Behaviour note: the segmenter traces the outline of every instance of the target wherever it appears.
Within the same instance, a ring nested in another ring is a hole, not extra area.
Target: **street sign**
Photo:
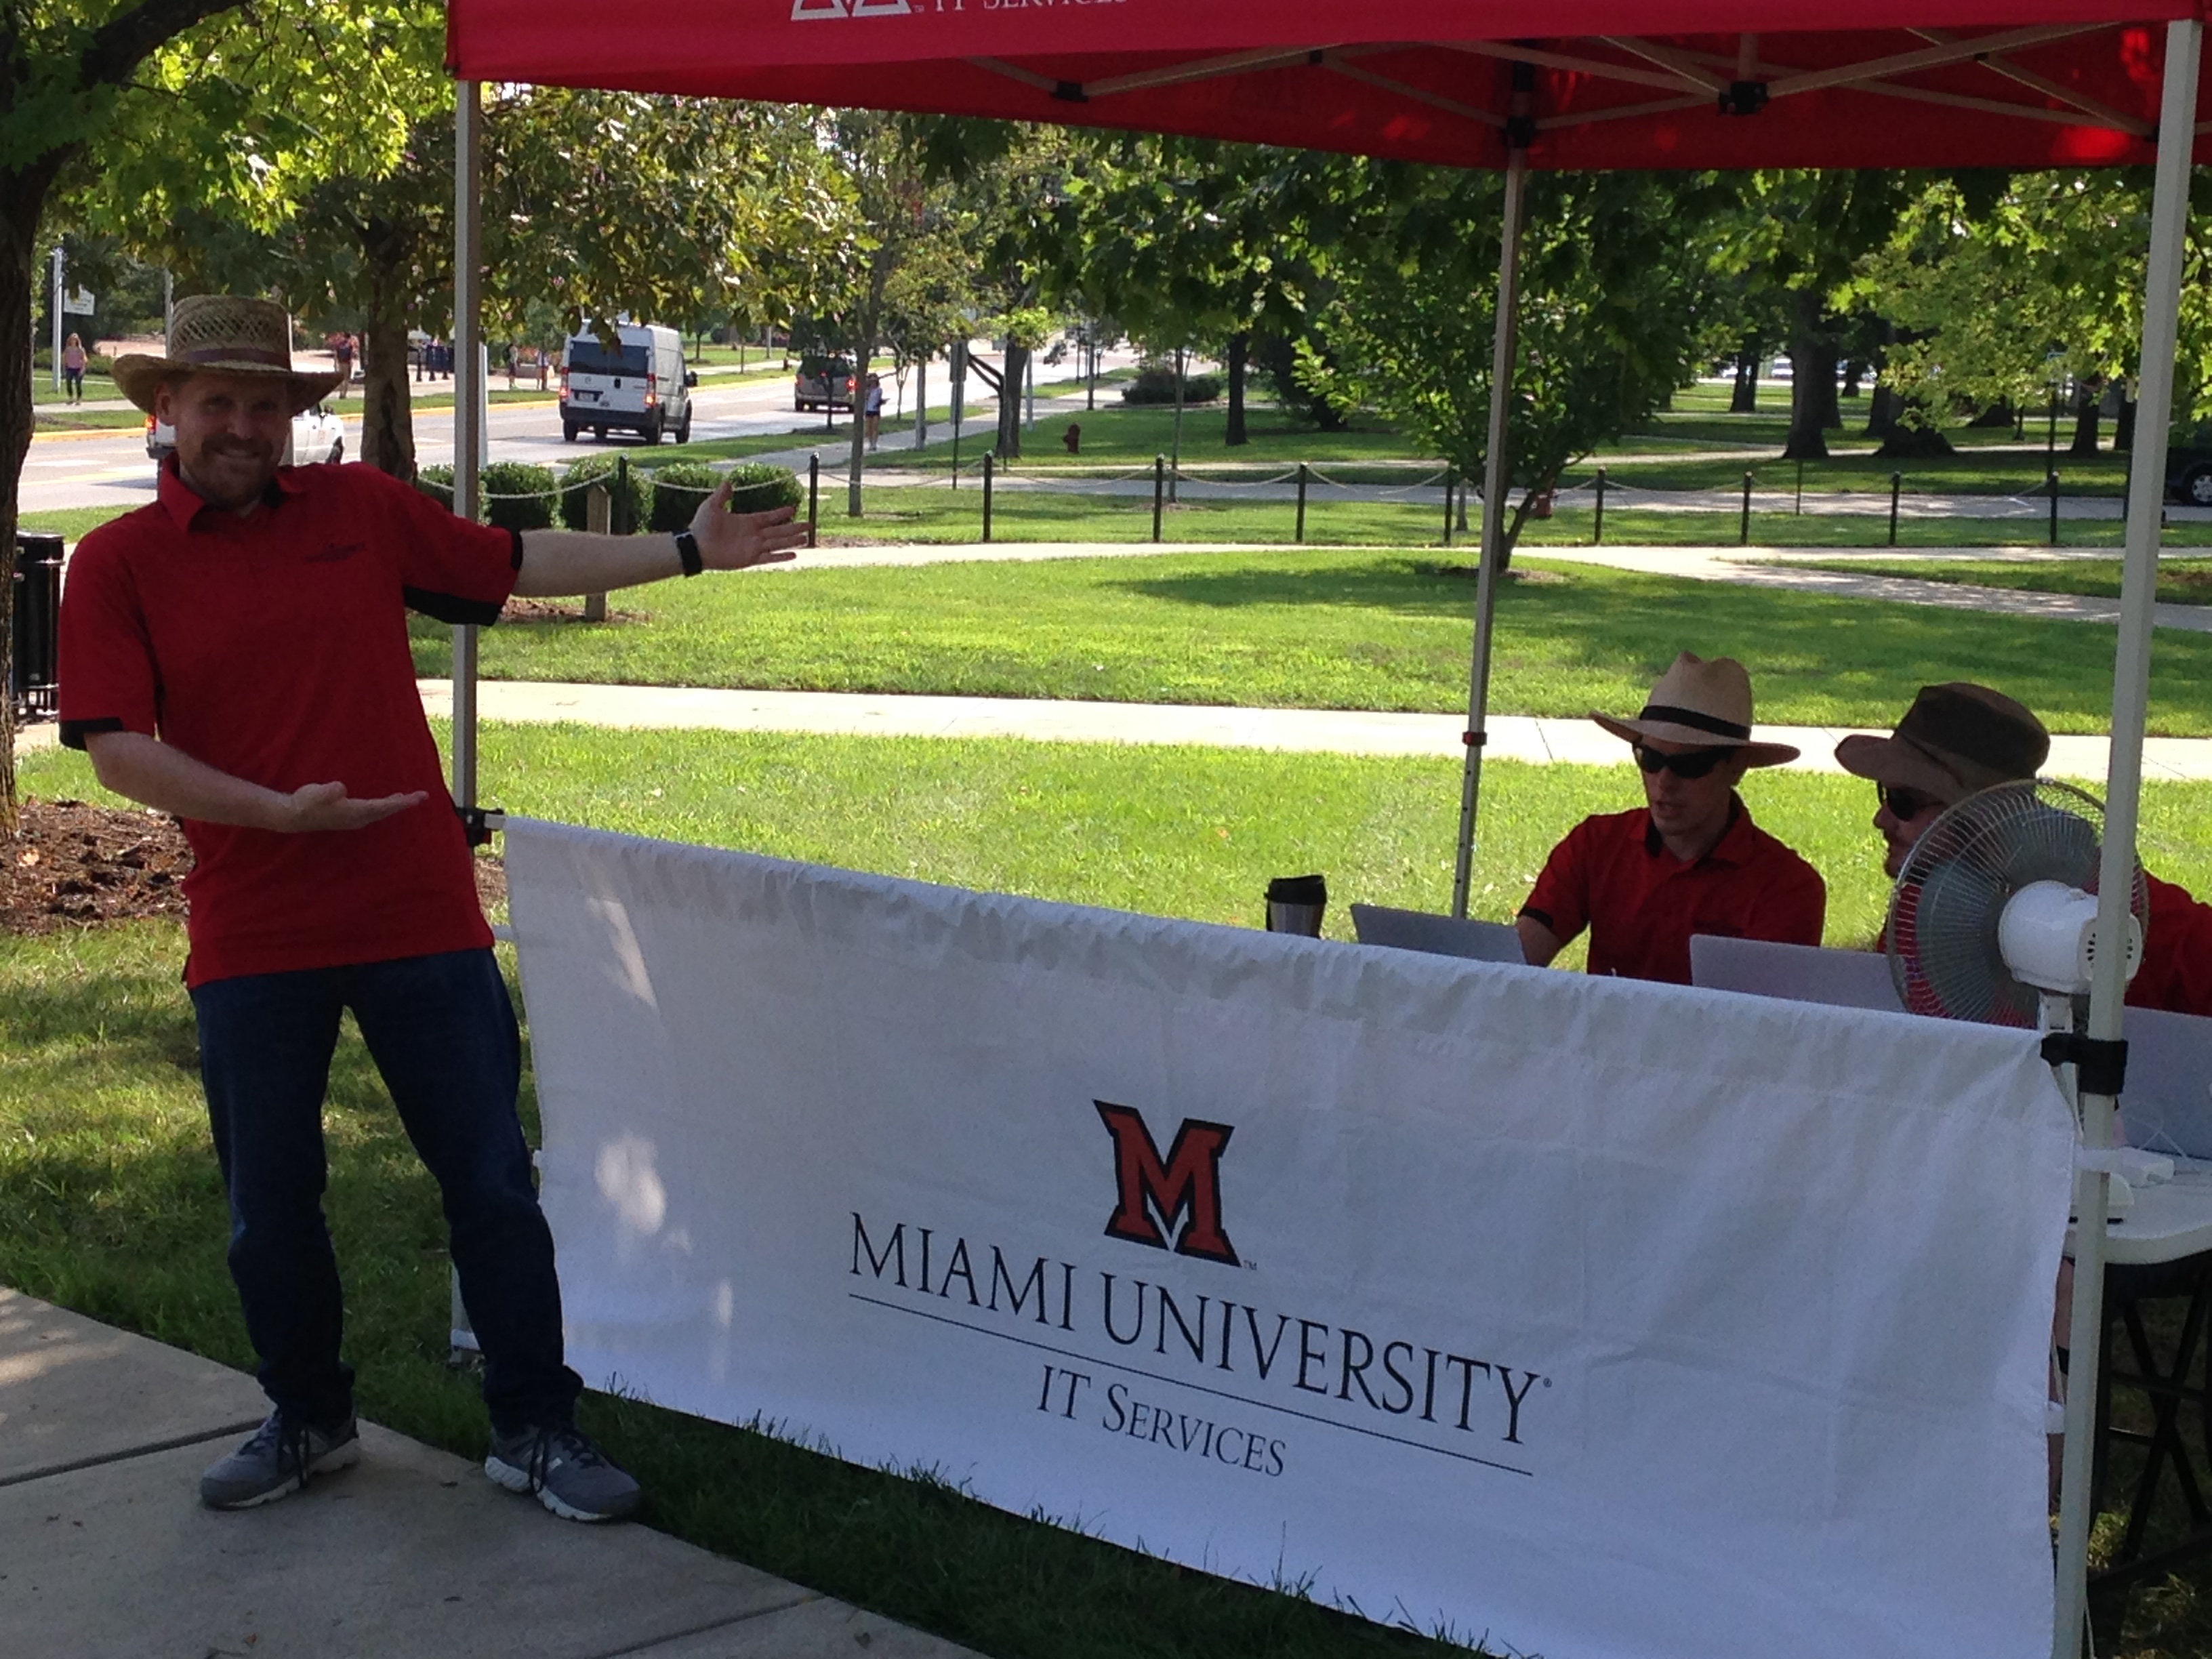
[[[95,296],[89,289],[80,289],[64,296],[63,308],[66,313],[88,316],[95,314]]]

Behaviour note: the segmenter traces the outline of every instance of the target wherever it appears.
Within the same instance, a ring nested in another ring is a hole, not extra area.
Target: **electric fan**
[[[1885,936],[1893,977],[1902,1004],[1911,1012],[1954,1019],[2063,1031],[2078,1028],[2098,948],[2096,911],[2103,808],[2097,798],[2066,784],[2039,779],[2002,783],[1968,797],[1946,811],[1915,844],[1894,885]],[[2147,888],[2139,866],[2133,877],[2124,969],[2130,979],[2141,960]]]

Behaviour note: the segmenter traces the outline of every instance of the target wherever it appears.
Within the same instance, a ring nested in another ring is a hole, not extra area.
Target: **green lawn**
[[[41,412],[66,406],[67,388],[52,384],[51,368],[34,368],[32,381],[32,398],[34,409]],[[107,400],[122,396],[110,375],[88,368],[83,381],[82,397],[84,401]]]
[[[1455,763],[1217,750],[486,727],[482,753],[487,795],[510,808],[573,822],[938,880],[1254,926],[1266,879],[1287,869],[1324,869],[1335,895],[1329,932],[1339,935],[1352,898],[1437,908],[1448,895],[1458,784]],[[1448,1651],[1289,1597],[1228,1583],[975,1504],[946,1482],[856,1468],[760,1434],[592,1395],[585,1425],[647,1484],[653,1526],[1007,1659],[1313,1659]],[[250,1359],[222,1255],[228,1225],[198,1092],[179,929],[163,922],[44,939],[0,939],[0,1279],[29,1293],[241,1367]],[[331,1077],[330,1214],[348,1279],[348,1343],[366,1416],[465,1456],[480,1454],[485,1424],[471,1384],[445,1369],[448,1271],[437,1197],[400,1133],[357,1041],[348,1035]],[[1553,840],[1582,815],[1637,798],[1628,769],[1488,767],[1475,911],[1509,915]],[[1871,934],[1882,898],[1865,785],[1852,779],[1754,775],[1747,793],[1760,821],[1807,853],[1829,877],[1831,940],[1855,944]],[[2154,867],[2200,888],[2212,887],[2212,786],[2151,785],[2145,826]],[[2198,1572],[2137,1601],[2130,1659],[2206,1651]],[[81,757],[50,750],[25,759],[22,786],[36,793],[94,793]]]
[[[1452,710],[1463,706],[1474,585],[1464,555],[1303,550],[780,572],[659,586],[617,603],[644,620],[505,624],[482,635],[482,668],[488,678],[1346,708]],[[2101,731],[2109,705],[2113,638],[2111,628],[1685,581],[1528,559],[1500,595],[1492,706],[1501,712],[1576,716],[1594,707],[1634,708],[1679,649],[1739,656],[1753,667],[1761,719],[1780,724],[1888,725],[1924,682],[1964,678],[2006,687],[2060,731]],[[2212,734],[2212,639],[2166,634],[2159,638],[2151,708],[2154,731]],[[418,672],[447,672],[447,630],[422,621],[415,639]]]
[[[1322,433],[1269,404],[1248,407],[1248,444],[1233,449],[1226,445],[1226,403],[1185,407],[1179,456],[1188,465],[1219,461],[1269,465],[1380,459],[1428,459],[1381,422],[1362,418],[1350,432]],[[1042,470],[1075,465],[1151,466],[1156,456],[1168,455],[1174,441],[1174,406],[1129,405],[1103,386],[1097,410],[1040,410],[1038,421],[1024,433],[1022,470]],[[949,463],[949,424],[939,432],[933,419],[932,447],[919,456],[909,451],[878,455],[878,465],[940,470]],[[992,428],[971,422],[963,434],[963,456],[974,459],[989,441]],[[1079,453],[1070,454],[1062,436],[1070,421],[1080,427]]]
[[[119,430],[142,428],[146,416],[136,410],[92,410],[52,404],[39,405],[33,411],[33,431]]]
[[[61,533],[66,541],[74,543],[93,529],[132,509],[128,507],[104,507],[19,513],[18,528],[27,531]]]
[[[2118,599],[2121,591],[2121,561],[2115,559],[2023,560],[1864,560],[1813,564],[1808,568],[2028,591]],[[2156,598],[2163,603],[2212,604],[2212,559],[2165,557],[2160,563]]]

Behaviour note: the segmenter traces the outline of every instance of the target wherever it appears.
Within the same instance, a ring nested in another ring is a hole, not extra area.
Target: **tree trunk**
[[[854,380],[850,422],[848,487],[848,516],[855,519],[864,516],[863,486],[867,422],[865,413],[868,393],[866,385],[874,344],[874,317],[872,313],[864,322],[862,337],[854,343]]]
[[[999,405],[995,454],[1002,460],[1018,459],[1021,454],[1022,406],[1021,393],[1026,377],[1030,349],[1009,341],[1006,352]]]
[[[376,264],[365,313],[362,438],[360,460],[403,481],[413,481],[416,470],[409,376],[407,313],[398,267]]]
[[[1844,365],[1844,376],[1840,395],[1844,398],[1855,399],[1861,396],[1862,383],[1867,372],[1867,364],[1855,358]]]
[[[1877,382],[1869,403],[1864,435],[1887,441],[1898,428],[1897,416],[1900,401],[1895,392],[1887,385]]]
[[[1835,385],[1838,350],[1821,329],[1822,310],[1818,296],[1808,291],[1798,295],[1790,342],[1792,371],[1790,427],[1782,459],[1810,459],[1827,458],[1824,430],[1841,423]]]
[[[37,276],[36,249],[46,179],[28,182],[16,175],[0,177],[0,548],[6,549],[8,580],[0,582],[0,836],[12,836],[17,827],[14,752],[15,725],[12,691],[13,563],[21,474],[33,430],[31,319]]]
[[[1755,413],[1757,409],[1758,368],[1760,359],[1759,342],[1747,340],[1737,354],[1729,413]]]
[[[2077,382],[2075,431],[2068,453],[2075,456],[2093,456],[2100,453],[2100,433],[2101,384],[2094,381]]]
[[[1240,331],[1230,336],[1227,351],[1228,409],[1224,442],[1226,447],[1243,447],[1249,443],[1246,422],[1245,393],[1249,341],[1249,332]]]
[[[2134,442],[2137,409],[2136,400],[2132,398],[2124,398],[2115,421],[2114,447],[2116,452],[2124,454],[2131,453]]]
[[[2016,413],[2009,399],[2002,399],[1983,411],[1968,422],[1970,429],[2000,429],[2014,428],[2016,424]]]

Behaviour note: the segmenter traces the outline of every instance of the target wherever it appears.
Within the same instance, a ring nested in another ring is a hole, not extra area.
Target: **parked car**
[[[2193,428],[2177,427],[2171,435],[2166,465],[2165,493],[2166,501],[2194,507],[2212,507],[2212,424]]]
[[[697,375],[685,368],[681,336],[665,326],[623,324],[615,328],[611,340],[590,331],[569,336],[562,356],[560,406],[564,440],[573,441],[586,427],[603,441],[611,428],[635,431],[654,446],[672,429],[678,444],[690,441],[692,416],[690,390],[697,385]]]
[[[849,410],[854,407],[859,385],[850,359],[823,356],[803,356],[794,380],[794,409],[800,411]]]
[[[339,464],[345,459],[343,422],[319,403],[293,416],[290,437],[282,460],[282,465]],[[158,465],[176,448],[173,428],[149,414],[145,422],[145,445],[148,456]]]

